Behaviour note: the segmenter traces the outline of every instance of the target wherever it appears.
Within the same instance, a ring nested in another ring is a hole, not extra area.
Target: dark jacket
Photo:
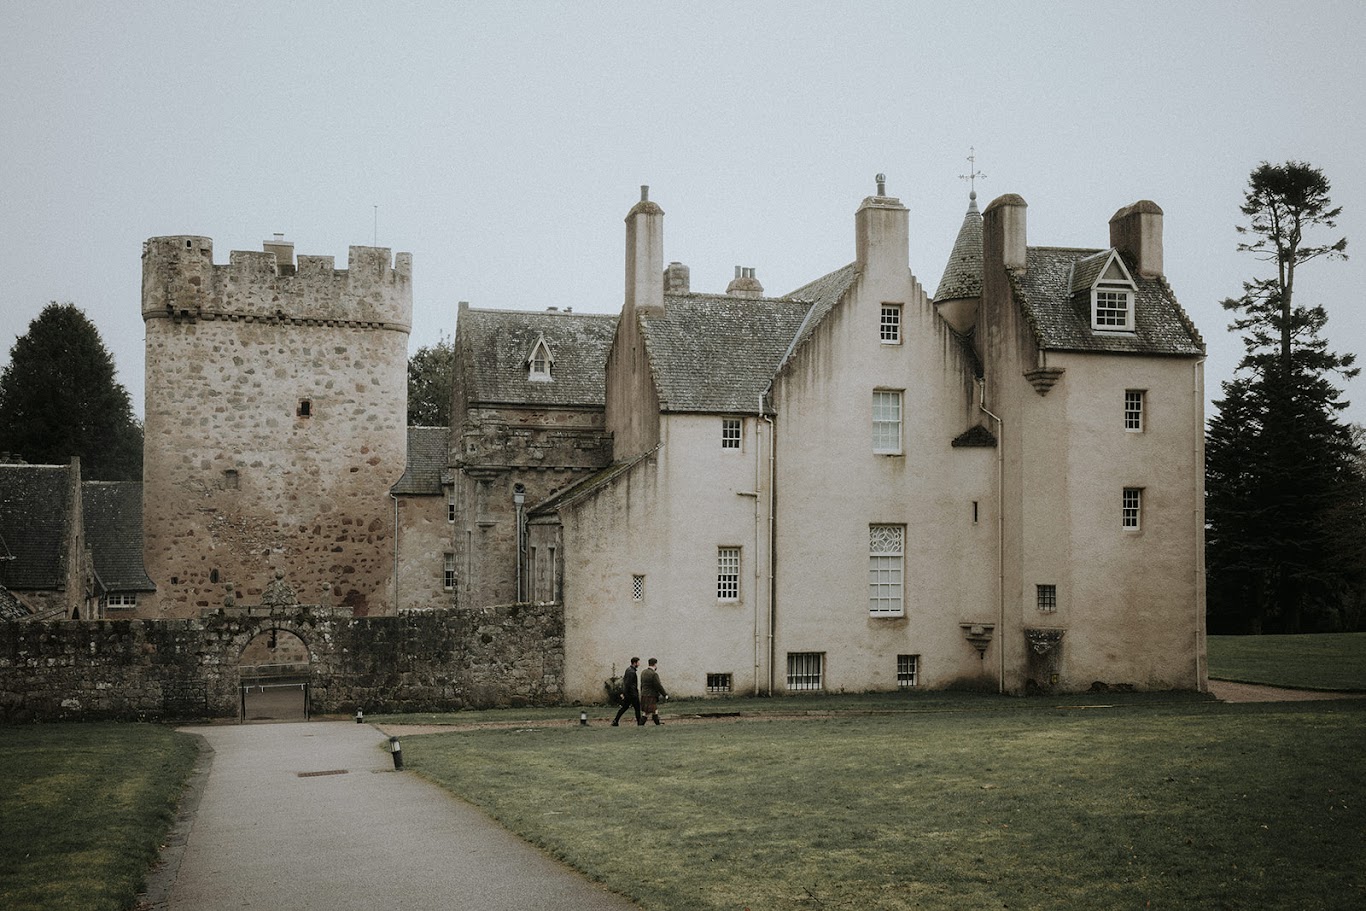
[[[623,674],[623,701],[627,704],[635,704],[639,702],[640,694],[638,679],[638,672],[636,667],[628,665]]]
[[[643,699],[655,702],[668,695],[655,669],[647,667],[640,676],[640,686]]]

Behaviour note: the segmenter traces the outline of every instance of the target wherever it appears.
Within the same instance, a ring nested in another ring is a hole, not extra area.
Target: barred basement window
[[[918,671],[919,655],[897,655],[897,684],[899,688],[915,687],[918,683]]]
[[[728,673],[708,673],[706,676],[706,692],[709,694],[727,694],[732,692],[732,675]]]
[[[1037,605],[1037,610],[1045,612],[1055,612],[1057,609],[1057,592],[1056,585],[1048,584],[1040,584],[1036,585]]]
[[[788,653],[786,683],[787,689],[791,691],[821,690],[823,686],[823,653]]]
[[[645,575],[632,575],[632,598],[633,602],[643,602],[645,591]]]
[[[718,547],[717,597],[719,601],[732,602],[739,600],[740,555],[741,549],[736,547]]]

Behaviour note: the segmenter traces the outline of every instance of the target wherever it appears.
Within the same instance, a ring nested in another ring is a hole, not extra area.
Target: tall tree
[[[1275,266],[1273,275],[1244,282],[1242,296],[1224,301],[1223,307],[1238,314],[1229,329],[1242,333],[1245,351],[1234,379],[1225,384],[1207,438],[1207,561],[1210,629],[1223,632],[1293,631],[1341,626],[1352,573],[1330,555],[1353,551],[1350,540],[1363,532],[1339,519],[1344,492],[1353,484],[1358,447],[1338,415],[1346,405],[1333,381],[1356,376],[1355,354],[1331,352],[1323,335],[1328,317],[1322,306],[1305,306],[1295,301],[1297,268],[1314,259],[1345,259],[1346,237],[1325,243],[1311,242],[1310,233],[1335,228],[1340,209],[1331,205],[1329,181],[1320,170],[1295,161],[1275,166],[1264,162],[1252,172],[1241,211],[1250,221],[1237,230],[1252,239],[1237,248]]]
[[[411,357],[408,366],[408,426],[448,426],[450,422],[454,378],[455,360],[454,342],[444,336],[436,345],[420,347]]]
[[[73,456],[81,457],[83,477],[101,480],[141,480],[142,429],[133,416],[129,394],[116,379],[114,363],[96,328],[75,304],[49,303],[10,350],[10,361],[0,375],[0,449],[34,464],[65,464]]]

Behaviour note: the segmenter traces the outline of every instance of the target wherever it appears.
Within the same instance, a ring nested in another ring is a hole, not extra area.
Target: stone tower
[[[293,256],[293,245],[278,235],[259,252],[232,251],[228,265],[214,265],[211,239],[199,236],[154,237],[144,244],[142,310],[145,326],[146,409],[144,471],[145,563],[160,592],[155,617],[184,617],[222,604],[230,583],[240,603],[255,603],[279,570],[303,603],[348,608],[358,615],[389,613],[394,551],[394,509],[387,490],[403,474],[406,442],[406,366],[411,317],[411,254],[352,245],[346,270],[336,270],[332,256]]]

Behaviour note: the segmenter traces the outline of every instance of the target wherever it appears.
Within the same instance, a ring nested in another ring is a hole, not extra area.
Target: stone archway
[[[279,722],[308,720],[310,712],[310,687],[311,657],[307,643],[295,632],[282,626],[272,624],[264,627],[246,643],[239,656],[238,665],[241,699],[241,721],[246,722]]]

